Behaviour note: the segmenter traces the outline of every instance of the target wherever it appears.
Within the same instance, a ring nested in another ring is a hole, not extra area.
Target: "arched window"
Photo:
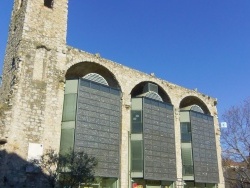
[[[204,114],[204,112],[200,106],[196,105],[192,105],[190,110],[202,113]]]
[[[163,102],[163,101],[160,95],[157,93],[153,91],[149,91],[143,94],[139,95],[138,96],[150,98],[155,100]]]
[[[100,75],[96,73],[90,73],[86,75],[82,78],[85,79],[86,79],[94,82],[108,86],[109,86],[105,78],[104,78]]]

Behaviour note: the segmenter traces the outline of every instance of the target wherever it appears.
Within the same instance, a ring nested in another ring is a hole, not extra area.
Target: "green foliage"
[[[34,161],[32,162],[39,166],[41,170],[41,174],[43,174],[45,180],[46,180],[50,187],[54,187],[57,185],[60,187],[77,187],[81,183],[87,185],[94,181],[94,169],[97,165],[97,161],[95,157],[92,157],[87,154],[83,152],[69,152],[63,155],[59,155],[53,150],[48,150],[46,154],[41,157],[40,161]]]
[[[72,187],[77,186],[81,183],[85,183],[87,185],[92,182],[94,181],[94,168],[95,168],[97,164],[97,160],[94,158],[83,152],[72,152],[67,154],[66,154],[59,157],[58,170],[60,174],[59,182],[61,186],[65,186]]]

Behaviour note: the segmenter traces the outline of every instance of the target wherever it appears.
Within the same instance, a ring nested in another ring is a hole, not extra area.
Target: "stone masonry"
[[[127,67],[112,61],[104,59],[97,55],[88,53],[68,46],[66,44],[68,0],[54,0],[53,8],[46,7],[43,0],[15,0],[14,3],[9,31],[9,37],[5,56],[3,72],[3,82],[0,91],[0,139],[6,141],[7,143],[0,145],[0,172],[0,187],[6,186],[21,187],[25,185],[32,187],[33,183],[27,184],[30,180],[25,171],[24,166],[27,161],[29,143],[38,143],[43,145],[44,152],[49,149],[59,150],[60,144],[61,121],[64,92],[65,76],[70,68],[75,65],[81,67],[89,72],[108,70],[113,77],[119,84],[122,94],[121,150],[120,162],[121,160],[120,185],[121,188],[128,188],[130,185],[130,180],[128,168],[129,163],[128,158],[129,152],[128,145],[130,126],[130,119],[131,91],[138,84],[142,82],[153,82],[163,89],[169,97],[174,108],[175,114],[175,126],[177,169],[177,177],[182,179],[182,173],[180,131],[179,111],[181,102],[188,98],[195,102],[204,104],[212,116],[217,117],[216,99],[193,90],[187,89],[152,76]],[[224,181],[221,164],[221,160],[220,133],[217,118],[214,118],[218,161],[220,180],[219,187],[224,187]],[[20,160],[12,160],[17,157]]]

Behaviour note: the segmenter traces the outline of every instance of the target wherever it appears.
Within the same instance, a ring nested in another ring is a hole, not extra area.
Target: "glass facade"
[[[95,176],[101,180],[97,184],[93,184],[92,187],[104,188],[117,188],[117,182],[120,172],[120,144],[121,110],[121,92],[117,89],[112,88],[106,85],[104,85],[84,79],[68,80],[66,82],[64,102],[62,124],[60,154],[66,153],[70,150],[79,151],[83,151],[92,156],[96,157],[98,164],[95,170]]]
[[[132,98],[131,121],[131,174],[132,178],[141,178],[144,180],[154,180],[171,181],[171,182],[176,180],[176,162],[175,143],[174,122],[173,107],[169,104],[144,97]],[[157,186],[161,186],[160,182]]]
[[[180,115],[181,141],[182,161],[183,177],[186,182],[186,187],[213,187],[219,180],[217,154],[215,142],[215,138],[214,125],[213,117],[196,111],[189,110],[187,111],[181,111]]]
[[[64,154],[68,152],[73,150],[74,146],[75,134],[76,112],[77,104],[78,80],[67,80],[66,83],[64,99],[63,111],[62,120],[61,137],[60,150],[60,154]]]
[[[62,122],[61,145],[60,153],[64,153],[70,150],[80,151],[84,150],[88,154],[96,157],[98,161],[98,166],[96,170],[96,176],[101,178],[101,181],[92,187],[102,187],[117,188],[120,171],[120,155],[121,109],[121,92],[111,87],[83,79],[77,80],[67,80],[64,102]],[[153,99],[144,96],[132,98],[131,115],[130,160],[130,168],[132,181],[131,186],[138,187],[157,187],[161,188],[172,187],[177,178],[176,165],[175,131],[174,124],[174,113],[173,106],[167,103]],[[188,110],[180,112],[181,150],[183,177],[186,183],[185,187],[214,187],[218,181],[218,169],[213,117],[196,111]]]
[[[192,139],[191,130],[191,126],[190,122],[181,122],[181,144],[182,142],[181,149],[182,158],[183,174],[185,176],[193,176],[193,163],[192,144],[191,146]]]
[[[194,170],[195,180],[196,182],[207,183],[217,183],[219,180],[218,165],[215,138],[214,124],[213,117],[208,115],[202,114],[197,112],[191,111],[190,114],[191,125],[192,131],[192,140],[193,152]]]

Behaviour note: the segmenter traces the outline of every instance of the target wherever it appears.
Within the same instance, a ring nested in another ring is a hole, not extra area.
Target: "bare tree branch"
[[[227,128],[222,128],[221,133],[221,142],[223,150],[223,163],[225,174],[226,181],[230,181],[230,185],[232,185],[237,188],[239,184],[242,187],[249,187],[250,183],[250,141],[250,98],[246,99],[241,105],[237,106],[233,106],[226,111],[223,115],[223,121],[227,122]]]

